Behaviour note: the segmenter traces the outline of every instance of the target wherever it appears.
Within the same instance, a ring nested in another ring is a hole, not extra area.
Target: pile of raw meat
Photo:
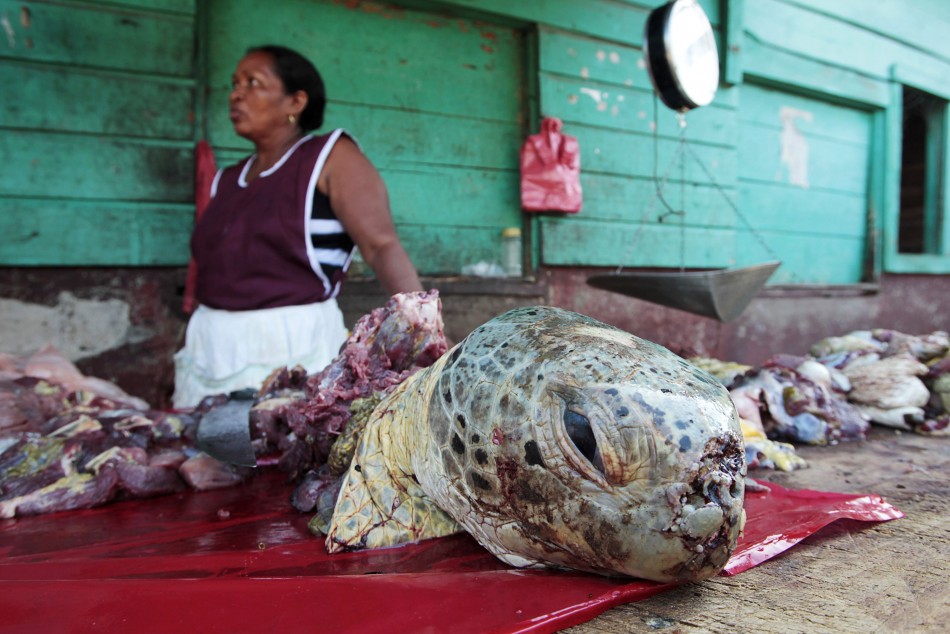
[[[111,500],[165,494],[186,488],[207,489],[235,485],[254,472],[250,469],[241,469],[217,461],[195,449],[196,429],[202,415],[228,399],[224,396],[210,397],[192,411],[178,412],[157,411],[108,382],[83,375],[53,348],[46,348],[28,358],[0,355],[0,518],[5,518],[96,506]],[[446,350],[438,292],[397,295],[384,306],[361,318],[336,359],[320,373],[310,377],[300,368],[279,370],[263,385],[250,418],[256,455],[275,457],[277,464],[298,478],[325,463],[335,439],[345,430],[352,402],[386,390],[438,359]]]
[[[941,331],[915,336],[891,330],[854,331],[844,336],[826,338],[813,345],[808,356],[776,355],[758,367],[741,366],[709,359],[692,359],[694,363],[708,370],[726,384],[742,421],[749,465],[790,469],[803,464],[788,443],[815,444],[819,445],[866,438],[870,422],[927,435],[950,435],[950,335]]]
[[[192,443],[195,418],[191,415],[151,410],[145,402],[127,394],[111,383],[84,375],[54,348],[46,347],[30,357],[0,356],[0,518],[95,506],[121,496],[139,497],[170,493],[183,488],[193,465],[188,465],[188,451]]]
[[[55,349],[47,348],[27,358],[0,354],[0,518],[96,506],[111,500],[165,494],[189,487],[201,490],[235,485],[255,471],[222,463],[195,449],[196,429],[203,415],[229,398],[224,395],[206,398],[194,411],[159,411],[104,380],[84,376]],[[790,470],[804,465],[791,443],[828,444],[865,437],[871,422],[925,434],[950,434],[950,337],[943,331],[915,337],[891,330],[872,330],[824,339],[813,346],[808,356],[776,355],[758,368],[710,359],[690,359],[725,383],[740,415],[749,466]],[[335,495],[340,475],[349,465],[362,422],[385,393],[447,351],[438,292],[400,294],[359,320],[335,361],[314,376],[299,368],[280,368],[262,384],[249,415],[252,444],[259,465],[275,464],[298,483],[292,502],[300,511],[312,511],[322,497]]]

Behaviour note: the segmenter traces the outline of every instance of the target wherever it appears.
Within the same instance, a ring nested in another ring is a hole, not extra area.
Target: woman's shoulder
[[[343,128],[337,128],[327,132],[318,134],[314,133],[310,134],[311,143],[307,144],[318,151],[328,145],[335,145],[341,139],[347,139],[355,142],[351,134]]]

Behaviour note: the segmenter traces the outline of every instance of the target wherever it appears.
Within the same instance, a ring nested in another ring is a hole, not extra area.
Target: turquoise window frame
[[[886,161],[883,239],[883,269],[889,273],[908,273],[941,274],[950,273],[950,175],[947,170],[950,157],[950,135],[947,130],[950,114],[950,78],[935,76],[921,69],[904,65],[894,65],[891,69],[890,101],[886,114]],[[927,185],[925,218],[929,226],[924,230],[932,232],[927,241],[930,252],[921,254],[900,253],[898,245],[900,214],[900,190],[903,126],[903,93],[905,86],[920,90],[944,101],[942,111],[936,114],[935,134],[927,139],[928,164],[926,178]]]

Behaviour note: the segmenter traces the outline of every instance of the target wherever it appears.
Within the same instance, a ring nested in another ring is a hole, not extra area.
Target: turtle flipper
[[[333,514],[326,540],[327,551],[331,553],[354,549],[386,547],[459,532],[462,528],[425,494],[413,475],[396,464],[393,452],[388,451],[391,447],[390,434],[392,419],[384,414],[382,418],[371,421],[360,440],[356,453],[344,480]]]

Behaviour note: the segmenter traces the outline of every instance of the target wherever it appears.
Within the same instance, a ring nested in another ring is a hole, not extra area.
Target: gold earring
[[[296,116],[292,114],[291,113],[288,117],[289,123],[292,125],[296,124]]]

